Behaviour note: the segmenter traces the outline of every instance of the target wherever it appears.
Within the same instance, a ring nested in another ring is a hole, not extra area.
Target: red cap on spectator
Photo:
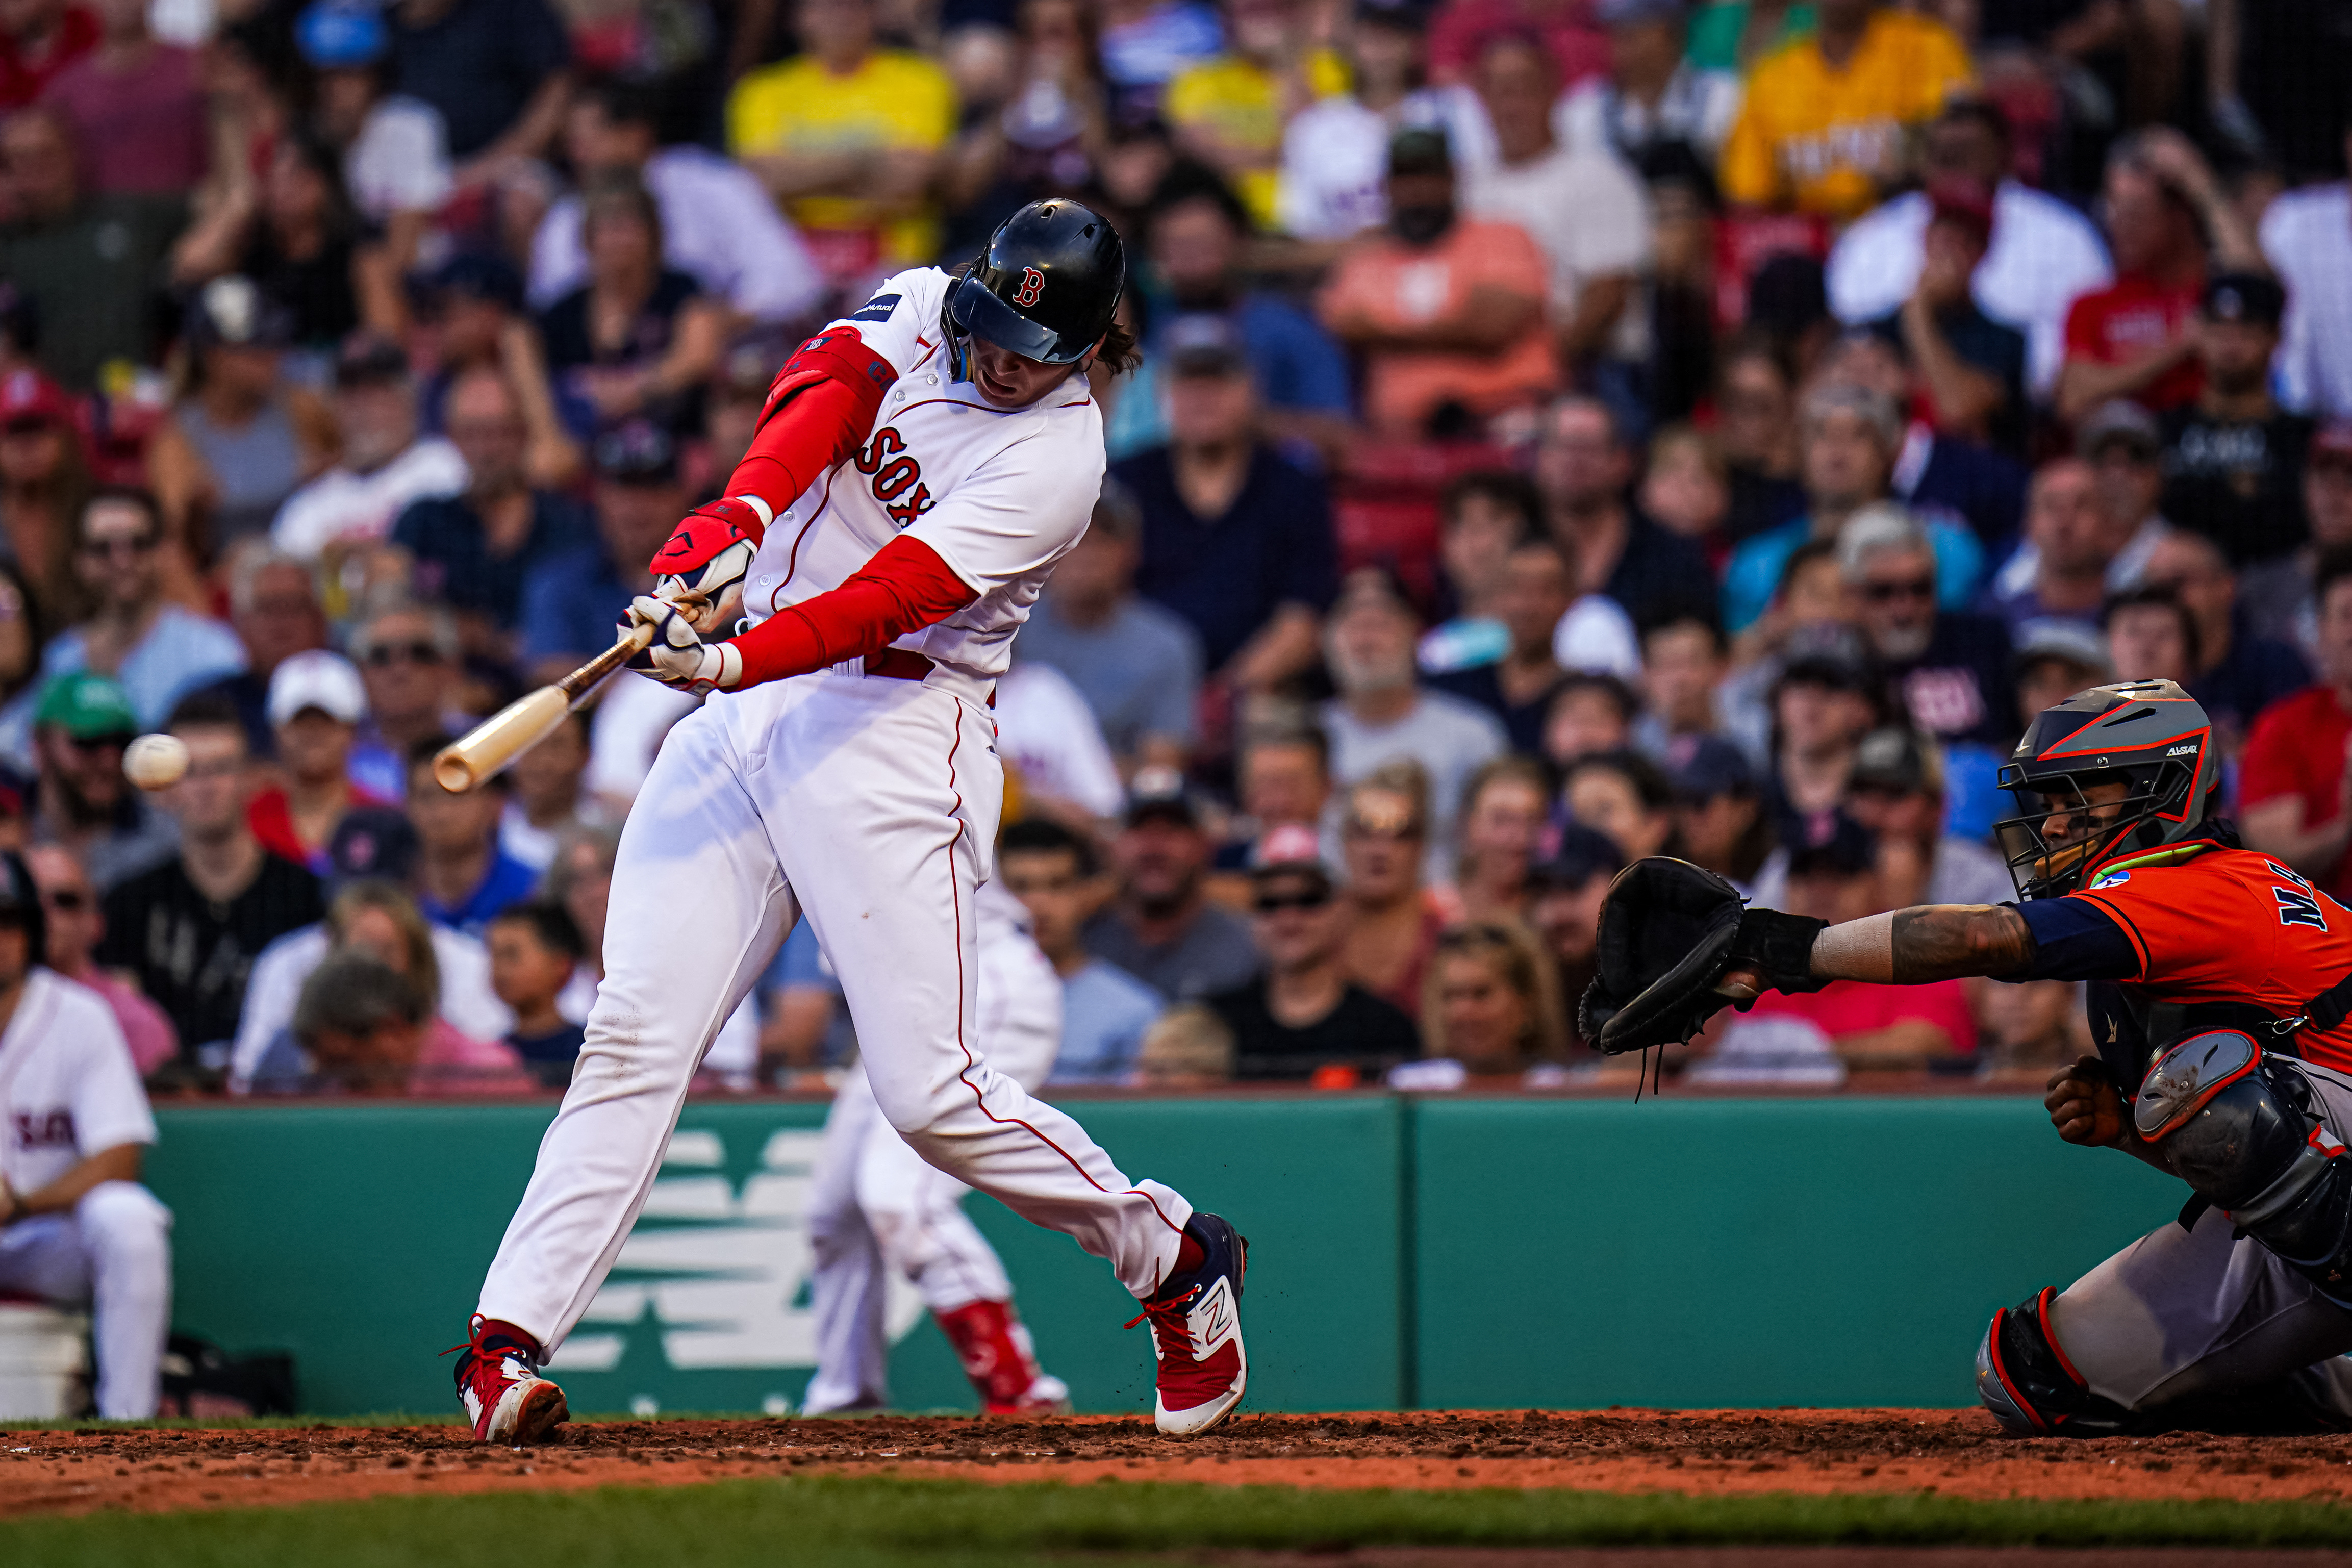
[[[1286,824],[1273,828],[1263,837],[1257,847],[1255,868],[1291,870],[1304,868],[1321,871],[1318,839],[1315,830],[1303,825]]]
[[[0,378],[0,424],[31,423],[36,422],[64,426],[72,423],[72,405],[64,392],[48,379],[32,371],[15,371]]]
[[[1289,824],[1274,827],[1262,837],[1252,858],[1251,875],[1254,885],[1261,889],[1276,881],[1299,881],[1312,889],[1310,898],[1318,902],[1329,900],[1336,880],[1320,858],[1317,831],[1304,825]]]
[[[1994,222],[1993,192],[1980,182],[1965,176],[1950,175],[1935,178],[1927,187],[1935,221],[1953,223],[1971,229],[1981,239],[1990,240]]]

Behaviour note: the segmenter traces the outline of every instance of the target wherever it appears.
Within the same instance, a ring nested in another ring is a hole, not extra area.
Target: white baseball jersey
[[[948,276],[920,268],[898,275],[845,321],[898,372],[856,451],[789,501],[743,495],[770,519],[745,583],[745,615],[756,622],[842,585],[900,533],[920,540],[974,595],[961,611],[898,642],[933,664],[921,681],[866,672],[864,660],[715,694],[667,734],[627,820],[615,862],[602,980],[573,1079],[479,1297],[479,1311],[559,1348],[613,1264],[650,1185],[686,1091],[726,1014],[748,995],[784,935],[804,914],[834,964],[858,1029],[873,1111],[911,1155],[1079,1242],[1140,1298],[1169,1278],[1192,1207],[1159,1182],[1130,1180],[1068,1113],[1037,1100],[1002,1065],[984,1013],[977,891],[989,879],[1003,789],[995,724],[984,704],[1009,664],[1010,646],[1054,564],[1084,533],[1105,469],[1100,416],[1083,377],[1072,374],[1030,406],[1000,411],[956,376],[940,323]],[[1057,1031],[1038,1028],[1040,1070],[1049,1070]],[[677,907],[676,889],[693,889],[690,918]]]
[[[899,273],[844,321],[898,373],[859,452],[834,468],[772,518],[745,586],[745,613],[753,622],[842,584],[899,532],[922,540],[980,598],[948,619],[900,638],[897,645],[927,655],[948,674],[947,684],[981,701],[1009,663],[1011,643],[1057,559],[1084,534],[1106,468],[1100,414],[1084,375],[1075,374],[1039,402],[1015,411],[995,408],[970,383],[956,380],[940,318],[950,279],[936,268]]]
[[[29,972],[20,1001],[0,1040],[0,1173],[17,1193],[34,1191],[53,1182],[88,1156],[124,1143],[153,1143],[156,1126],[131,1052],[109,1005],[97,993],[37,965]]]

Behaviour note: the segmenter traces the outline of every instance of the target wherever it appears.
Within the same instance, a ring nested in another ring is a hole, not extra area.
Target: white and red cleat
[[[520,1446],[545,1440],[553,1428],[568,1420],[568,1407],[562,1392],[555,1384],[539,1375],[535,1347],[494,1331],[486,1333],[484,1321],[478,1316],[472,1322],[470,1342],[462,1348],[455,1376],[461,1402],[473,1423],[477,1442]]]
[[[1041,1372],[1018,1398],[1009,1403],[989,1402],[984,1407],[984,1414],[993,1415],[1070,1415],[1072,1406],[1068,1387],[1061,1379]]]
[[[955,1350],[964,1372],[982,1398],[984,1415],[1027,1415],[1067,1413],[1070,1407],[1068,1389],[1062,1381],[1043,1373],[1036,1361],[1033,1338],[1009,1302],[983,1299],[933,1315]]]
[[[1158,1363],[1155,1422],[1161,1434],[1181,1436],[1199,1435],[1221,1424],[1239,1404],[1246,1388],[1247,1369],[1238,1315],[1248,1246],[1229,1223],[1213,1215],[1195,1213],[1184,1230],[1205,1256],[1192,1270],[1168,1279],[1128,1327],[1150,1320]]]

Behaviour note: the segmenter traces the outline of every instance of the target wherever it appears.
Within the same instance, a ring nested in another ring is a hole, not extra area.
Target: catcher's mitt
[[[1596,946],[1597,973],[1580,1004],[1579,1031],[1587,1042],[1608,1055],[1686,1041],[1733,998],[1716,987],[1734,966],[1756,970],[1769,985],[1786,991],[1819,989],[1805,971],[1812,938],[1827,922],[1766,910],[1746,910],[1741,894],[1725,879],[1685,861],[1657,856],[1633,862],[1612,880],[1600,914]]]

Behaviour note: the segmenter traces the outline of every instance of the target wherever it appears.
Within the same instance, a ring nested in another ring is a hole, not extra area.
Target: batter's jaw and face
[[[1025,407],[1046,396],[1074,374],[1082,375],[1091,362],[1093,351],[1072,363],[1054,364],[1030,359],[974,335],[969,340],[968,359],[970,380],[991,406],[1010,410]]]

